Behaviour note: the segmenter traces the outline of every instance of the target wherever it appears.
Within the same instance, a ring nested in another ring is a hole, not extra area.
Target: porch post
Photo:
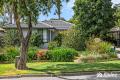
[[[47,29],[43,29],[43,42],[47,42]]]
[[[52,39],[51,29],[50,32],[50,43]]]

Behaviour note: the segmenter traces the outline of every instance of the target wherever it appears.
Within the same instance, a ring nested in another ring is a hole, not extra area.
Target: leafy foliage
[[[47,52],[48,58],[49,59],[52,61],[57,62],[57,61],[64,62],[69,62],[74,60],[75,56],[79,55],[78,54],[76,50],[69,48],[58,48],[51,50]]]
[[[116,11],[115,10],[115,14],[114,14],[116,18],[116,23],[115,21],[116,25],[116,26],[120,27],[120,4],[116,4],[114,7]]]
[[[49,50],[51,50],[55,48],[59,47],[57,42],[55,41],[51,41],[53,42],[49,42],[48,47]]]
[[[74,29],[70,29],[70,30],[64,32],[63,34],[64,36],[62,46],[69,47],[69,48],[73,48],[80,51],[80,50],[84,50],[85,48],[85,38],[81,36],[81,34],[79,30]]]
[[[3,53],[0,53],[0,62],[7,62],[11,63],[15,61],[16,56],[19,56],[20,49],[21,48],[11,46],[3,48],[2,52],[0,49],[0,51]],[[28,61],[37,60],[37,51],[40,49],[36,47],[30,47],[28,50],[28,55],[27,59]]]
[[[37,60],[37,58],[36,54],[39,49],[36,47],[30,47],[28,50],[28,58],[27,56],[28,61]]]
[[[63,35],[62,32],[59,32],[57,36],[55,37],[53,41],[57,42],[57,45],[60,47],[62,44]]]
[[[5,44],[2,36],[0,36],[0,47],[4,47]]]
[[[94,38],[96,39],[90,39],[87,43],[87,50],[90,51],[95,52],[102,55],[106,54],[107,55],[112,58],[115,58],[116,57],[115,50],[114,50],[111,48],[112,46],[113,45],[107,42],[102,41],[98,38]]]
[[[32,27],[33,23],[36,24],[39,16],[42,12],[44,14],[48,14],[48,12],[50,12],[52,7],[56,5],[58,5],[58,8],[61,4],[60,0],[55,1],[57,0],[1,0],[2,3],[3,1],[3,5],[0,6],[2,10],[3,8],[4,10],[4,6],[7,5],[9,5],[9,7],[12,6],[11,10],[14,15],[14,17],[18,31],[20,36],[21,44],[21,52],[19,62],[17,65],[17,69],[23,70],[27,68],[26,65],[26,63],[27,59],[26,59],[29,46],[28,44],[29,44],[30,39],[32,32]],[[27,36],[25,38],[23,35],[22,26],[21,28],[21,23],[19,22],[23,21],[29,25],[27,26],[28,28]],[[57,2],[58,4],[55,3]]]
[[[15,47],[6,47],[5,50],[5,54],[4,53],[3,57],[5,57],[5,61],[12,62],[16,59],[14,58],[19,55],[19,48]],[[4,55],[5,55],[5,56],[4,56]]]
[[[34,33],[33,33],[30,40],[30,44],[33,46],[40,47],[43,43],[42,34],[36,32]]]
[[[92,35],[99,36],[99,35],[104,33],[108,31],[113,27],[114,27],[115,23],[114,22],[114,9],[112,8],[112,4],[111,0],[76,0],[75,3],[74,9],[75,15],[74,15],[77,20],[79,21],[79,24],[77,26],[78,29],[80,29],[82,34],[86,36],[90,36]]]
[[[37,51],[36,56],[37,54],[37,60],[47,60],[48,59],[47,56],[46,52],[49,50],[46,49],[41,50]]]
[[[15,45],[19,46],[20,44],[20,37],[17,30],[11,29],[12,30],[7,30],[4,36],[3,37],[3,38],[5,45],[10,46],[17,46]]]
[[[61,32],[59,32],[57,36],[56,36],[52,42],[49,42],[48,47],[48,49],[53,49],[59,47],[61,47],[63,40],[63,33]]]

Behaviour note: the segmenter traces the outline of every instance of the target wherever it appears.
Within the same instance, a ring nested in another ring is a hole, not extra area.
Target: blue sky
[[[76,0],[69,0],[71,1],[67,3],[63,3],[63,5],[61,17],[63,17],[67,20],[69,20],[74,14],[73,10],[72,9],[73,5],[74,7],[74,1]],[[57,18],[57,15],[54,15],[54,13],[51,13],[47,16],[43,15],[39,16],[39,20],[49,20],[51,18]],[[120,3],[120,0],[112,0],[113,3],[116,4]],[[54,10],[53,8],[51,12],[54,12]]]

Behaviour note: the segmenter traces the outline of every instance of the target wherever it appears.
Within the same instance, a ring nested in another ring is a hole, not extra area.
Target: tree
[[[75,16],[74,14],[75,18],[80,22],[77,24],[77,28],[81,30],[82,34],[86,36],[90,36],[94,35],[95,36],[99,36],[99,35],[109,31],[113,26],[114,28],[115,23],[114,22],[114,9],[112,8],[112,4],[111,0],[76,0],[75,3],[74,10]]]
[[[69,19],[68,22],[78,25],[76,24],[79,24],[79,21],[73,17],[74,18]]]
[[[3,4],[3,5],[7,5],[5,4],[12,6],[12,11],[14,15],[14,19],[19,33],[20,35],[21,46],[20,51],[20,59],[18,60],[17,69],[18,69],[22,70],[27,69],[26,63],[27,61],[27,54],[29,46],[29,43],[32,32],[32,27],[33,23],[36,24],[37,22],[38,17],[40,13],[47,14],[50,10],[52,7],[52,6],[56,5],[55,2],[55,0],[1,0],[0,2],[4,3]],[[23,35],[23,31],[21,25],[21,20],[25,20],[27,25],[28,25],[28,29],[27,36],[25,36]],[[5,8],[3,7],[5,6],[1,6],[1,9]]]
[[[77,30],[73,28],[74,29],[71,29],[67,31],[63,32],[63,41],[62,39],[63,43],[62,41],[62,46],[70,48],[74,48],[76,50],[81,51],[85,50],[85,46],[86,48],[85,43],[85,38],[81,36],[80,30]]]
[[[116,11],[115,12],[116,22],[115,20],[116,26],[120,27],[120,4],[116,4],[114,7]]]
[[[61,11],[62,5],[62,1],[64,1],[68,2],[70,0],[55,0],[55,5],[56,3],[55,7],[56,7],[55,13],[58,15],[58,19],[62,19],[61,16]]]
[[[55,18],[51,18],[50,20],[61,20],[66,21],[64,17],[60,17],[59,19]]]

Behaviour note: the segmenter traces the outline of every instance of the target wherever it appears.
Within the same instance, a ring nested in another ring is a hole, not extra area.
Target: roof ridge
[[[74,25],[76,24],[74,24],[63,20],[59,20],[69,24]]]
[[[75,24],[62,20],[46,20],[41,22],[50,21],[61,21],[72,25],[76,25]]]
[[[50,27],[55,28],[53,26],[41,21],[40,23],[42,23]]]
[[[60,21],[58,20],[45,20],[42,22],[49,21]]]

